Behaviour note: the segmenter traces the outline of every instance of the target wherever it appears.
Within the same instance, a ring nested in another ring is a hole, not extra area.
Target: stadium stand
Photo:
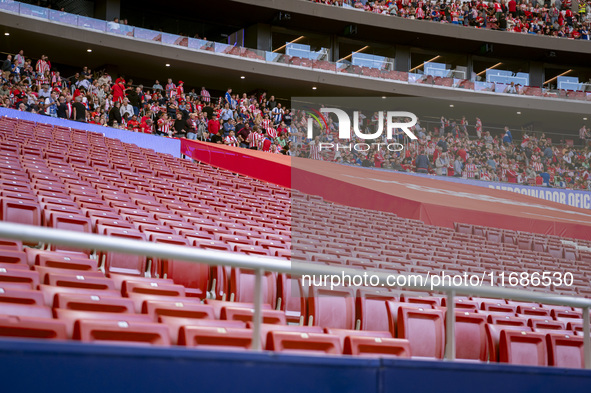
[[[145,88],[128,80],[84,68],[72,78],[63,78],[44,55],[35,64],[21,56],[3,63],[0,87],[0,230],[12,237],[9,226],[25,240],[0,239],[0,362],[6,391],[153,391],[367,391],[497,392],[501,390],[580,391],[591,381],[589,318],[591,291],[591,244],[587,211],[497,190],[467,192],[471,185],[439,181],[444,176],[590,191],[591,131],[583,127],[577,135],[522,132],[519,138],[476,122],[475,128],[459,118],[424,121],[416,142],[406,141],[403,155],[375,152],[319,153],[317,143],[335,140],[334,123],[315,142],[306,139],[304,114],[286,108],[288,100],[261,93],[190,91],[181,80]],[[426,90],[474,89],[477,82],[394,70],[394,59],[385,67],[364,66],[252,49],[111,22],[7,0],[0,0],[0,16],[12,15],[106,36],[193,49],[207,56],[234,57],[314,70],[320,75],[329,73],[426,85]],[[458,25],[588,40],[587,5],[576,15],[569,14],[570,1],[562,2],[562,13],[554,6],[489,2],[418,2],[311,0],[320,3]],[[483,287],[473,293],[446,288],[432,291],[337,284],[295,274],[299,263],[316,268],[400,276],[469,275],[482,278]],[[130,255],[123,249],[90,242],[82,248],[61,244],[55,230],[73,231],[71,238],[142,241],[143,255]],[[589,93],[517,85],[515,93],[546,99],[589,100]],[[356,195],[363,203],[333,197],[339,190],[337,175],[322,172],[328,165],[358,176]],[[19,230],[54,233],[53,241],[31,240]],[[390,175],[392,191],[366,185]],[[312,186],[299,188],[296,173],[310,175]],[[423,197],[430,192],[442,201],[427,209]],[[176,256],[198,255],[204,260],[189,262]],[[326,179],[327,193],[318,192],[318,179]],[[141,145],[123,142],[136,138],[154,141]],[[248,160],[255,170],[238,170],[237,166]],[[429,174],[434,176],[408,176],[387,170]],[[181,148],[179,156],[162,153],[170,147]],[[288,26],[282,11],[273,20]],[[464,193],[465,206],[452,196]],[[217,165],[232,154],[233,163]],[[382,168],[378,172],[349,166]],[[426,182],[447,184],[427,188]],[[405,184],[398,176],[416,179]],[[159,254],[157,250],[186,250]]]
[[[589,27],[588,22],[590,9],[588,2],[583,2],[577,13],[573,12],[570,1],[561,2],[557,4],[549,1],[542,4],[536,2],[496,1],[474,1],[439,3],[430,2],[376,1],[350,0],[309,0],[318,3],[336,6],[353,8],[374,13],[412,19],[442,23],[449,23],[461,26],[491,29],[496,30],[574,39],[589,40]]]
[[[485,130],[477,117],[474,126],[468,126],[466,119],[442,119],[440,124],[413,128],[420,140],[408,144],[404,156],[399,153],[381,152],[374,146],[368,151],[318,152],[314,144],[332,142],[337,134],[333,123],[321,133],[319,141],[306,140],[306,123],[302,112],[294,112],[292,121],[289,108],[280,107],[273,96],[238,95],[229,90],[223,97],[213,98],[204,87],[199,93],[186,93],[181,82],[178,86],[170,79],[164,88],[144,89],[120,78],[113,81],[109,75],[94,76],[86,68],[74,78],[76,82],[71,84],[54,70],[50,73],[51,63],[46,58],[36,61],[35,70],[47,69],[43,77],[35,73],[31,61],[26,61],[19,72],[12,68],[10,79],[4,86],[4,90],[11,95],[3,101],[2,106],[65,119],[74,119],[73,105],[78,96],[85,107],[82,120],[94,124],[171,137],[184,137],[284,154],[334,161],[346,164],[414,172],[423,169],[432,174],[490,181],[501,181],[518,184],[586,190],[590,189],[589,167],[591,131],[585,127],[581,128],[577,145],[553,143],[551,137],[541,133],[524,133],[519,141],[505,131]],[[416,161],[421,154],[427,157],[428,168],[417,168]],[[177,121],[177,111],[181,113],[181,118]],[[215,114],[212,118],[206,117],[209,113]]]

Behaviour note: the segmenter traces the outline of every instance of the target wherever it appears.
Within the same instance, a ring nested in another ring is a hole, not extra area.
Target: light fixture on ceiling
[[[87,52],[90,53],[92,52],[92,49],[87,49]]]
[[[245,79],[245,76],[241,76],[240,79]]]
[[[168,63],[165,64],[166,67],[170,67],[170,64]]]
[[[317,87],[315,86],[312,87],[313,90],[317,90]]]

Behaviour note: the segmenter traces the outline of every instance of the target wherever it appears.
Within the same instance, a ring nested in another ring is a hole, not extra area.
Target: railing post
[[[451,290],[447,294],[446,303],[447,301],[446,320],[446,335],[445,358],[447,360],[455,360],[456,353],[455,326],[455,291]]]
[[[253,327],[252,350],[257,351],[261,351],[261,339],[260,335],[262,315],[262,310],[261,312],[262,304],[262,281],[263,269],[255,269],[255,281],[254,304]]]
[[[590,324],[590,307],[584,307],[583,310],[583,321],[584,343],[584,347],[585,369],[591,369],[591,347]]]

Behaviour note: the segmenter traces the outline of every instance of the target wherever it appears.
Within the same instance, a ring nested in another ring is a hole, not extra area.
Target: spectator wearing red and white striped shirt
[[[200,95],[201,95],[201,101],[205,102],[203,103],[207,103],[211,102],[211,98],[210,93],[204,88],[206,87],[202,87]]]
[[[314,140],[309,145],[310,149],[309,158],[316,160],[322,160],[320,153],[320,148],[319,144],[320,144],[319,136],[316,136]]]
[[[274,140],[277,136],[277,131],[276,129],[272,127],[269,127],[265,129],[267,134],[268,134],[269,138],[270,138]]]
[[[176,96],[177,92],[177,86],[173,83],[171,78],[169,78],[168,81],[167,86],[166,84],[165,89],[167,97],[172,98]]]
[[[171,123],[166,113],[163,113],[160,117],[158,121],[157,120],[158,133],[163,136],[170,136],[170,131],[171,131],[170,127]]]
[[[473,162],[473,160],[472,158],[468,158],[468,161],[464,169],[464,170],[466,173],[466,177],[469,179],[474,179],[477,171],[477,167],[476,166]]]
[[[534,156],[533,159],[532,167],[536,173],[542,173],[544,168],[543,164],[540,159],[536,156]]]
[[[247,138],[247,141],[249,145],[249,149],[256,150],[257,150],[263,133],[259,133],[260,129],[259,127],[254,127],[251,131]]]
[[[268,114],[265,114],[263,119],[261,123],[261,126],[265,129],[267,129],[271,127],[272,125],[272,120],[270,119]]]
[[[224,139],[224,143],[229,146],[237,147],[238,145],[238,141],[235,135],[234,131],[230,131],[228,136]]]
[[[43,76],[48,71],[50,71],[50,65],[47,59],[48,59],[46,55],[42,55],[40,59],[37,61],[36,66],[36,71],[38,75],[39,76]]]
[[[482,132],[482,124],[481,120],[477,117],[476,119],[476,123],[475,130],[478,138],[481,138]]]

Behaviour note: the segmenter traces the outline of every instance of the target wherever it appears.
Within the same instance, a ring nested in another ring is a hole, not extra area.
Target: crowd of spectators
[[[71,120],[175,138],[186,138],[288,155],[307,157],[349,164],[403,171],[412,171],[473,179],[585,189],[591,189],[589,174],[591,153],[586,144],[591,137],[589,129],[582,127],[579,133],[582,147],[557,147],[543,135],[537,136],[524,134],[520,143],[514,142],[508,128],[503,135],[491,135],[491,131],[485,131],[480,120],[476,119],[474,127],[469,127],[465,118],[455,121],[442,117],[440,125],[429,130],[418,123],[413,130],[419,139],[412,142],[403,139],[402,134],[397,135],[406,148],[396,153],[374,146],[367,151],[322,151],[317,148],[319,143],[334,142],[338,134],[335,123],[329,118],[325,129],[318,132],[314,140],[307,139],[307,120],[304,113],[286,108],[272,96],[263,92],[259,94],[237,94],[230,88],[218,97],[212,96],[206,88],[186,90],[183,81],[174,81],[169,78],[163,86],[157,79],[151,87],[137,85],[121,76],[114,79],[107,72],[95,73],[86,67],[71,77],[65,78],[51,66],[50,60],[44,55],[34,63],[21,51],[14,56],[8,55],[2,66],[0,97],[1,106]],[[366,118],[366,129],[376,122]]]
[[[358,9],[370,12],[401,17],[410,19],[423,20],[496,30],[590,40],[589,32],[591,19],[591,2],[585,0],[575,3],[577,7],[573,13],[571,0],[496,0],[489,1],[477,0],[466,1],[460,0],[381,0],[377,1],[365,0],[309,0],[319,3],[340,6],[346,5]]]
[[[134,85],[133,80],[120,76],[114,79],[106,72],[96,73],[86,67],[71,77],[65,78],[51,66],[50,60],[44,55],[35,62],[25,57],[22,50],[14,56],[8,55],[2,66],[2,78],[0,88],[1,106],[60,118],[169,137],[194,139],[291,155],[288,130],[291,123],[291,111],[267,93],[255,94],[236,94],[230,88],[218,97],[212,96],[206,88],[185,90],[184,82],[168,79],[163,86],[157,79],[152,86]]]
[[[441,122],[430,130],[418,123],[412,130],[418,139],[413,141],[400,132],[394,136],[405,148],[400,151],[391,151],[385,147],[385,135],[375,140],[354,139],[352,144],[344,144],[337,148],[338,127],[332,119],[327,119],[325,127],[315,127],[315,139],[306,141],[305,112],[297,112],[294,117],[295,128],[292,132],[299,137],[296,143],[296,155],[352,165],[443,176],[459,177],[467,179],[585,190],[591,190],[591,150],[589,146],[591,131],[584,126],[579,130],[579,140],[576,146],[573,139],[568,143],[554,144],[544,133],[522,132],[521,140],[514,140],[511,132],[507,126],[502,132],[486,131],[477,117],[473,126],[469,126],[465,117],[456,120],[441,118]],[[360,122],[366,133],[374,133],[377,114]]]

